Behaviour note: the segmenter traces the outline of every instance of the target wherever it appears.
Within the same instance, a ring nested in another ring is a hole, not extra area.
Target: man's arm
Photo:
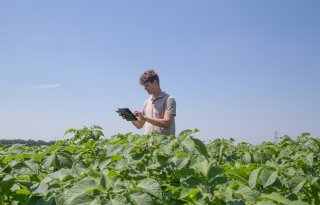
[[[161,128],[169,129],[171,125],[171,123],[174,117],[174,115],[170,114],[165,114],[164,118],[162,119],[157,119],[145,117],[145,121],[150,123],[156,126],[163,127]]]
[[[139,118],[138,120],[132,121],[133,125],[137,128],[140,129],[144,126],[145,122],[146,121],[142,120]]]
[[[167,129],[169,129],[171,125],[172,120],[174,119],[174,115],[170,114],[165,114],[163,119],[156,119],[143,116],[141,112],[137,111],[136,110],[135,115],[137,115],[139,119],[138,121],[133,121],[133,123],[137,128],[141,127],[139,128],[143,127],[144,123],[147,122],[156,126],[161,127]]]

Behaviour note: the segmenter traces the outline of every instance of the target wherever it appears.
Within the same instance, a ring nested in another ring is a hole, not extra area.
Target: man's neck
[[[162,92],[163,91],[159,88],[153,95],[152,93],[152,98],[155,99],[160,96],[160,95]]]

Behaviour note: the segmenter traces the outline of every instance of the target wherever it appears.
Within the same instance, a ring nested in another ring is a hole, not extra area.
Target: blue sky
[[[96,124],[102,127],[106,136],[130,132],[141,134],[143,130],[138,130],[131,124],[119,117],[115,111],[119,107],[128,107],[133,110],[140,109],[148,95],[138,83],[139,74],[148,69],[154,69],[159,73],[162,89],[175,97],[177,104],[177,114],[176,119],[177,133],[185,129],[200,128],[199,138],[206,141],[218,138],[228,138],[255,143],[274,140],[274,133],[295,137],[304,132],[309,132],[315,137],[320,137],[320,11],[320,2],[315,0],[305,1],[292,0],[274,1],[239,0],[219,1],[212,0],[194,1],[177,0],[157,1],[142,0],[134,1],[124,1],[99,0],[95,1],[73,0],[41,1],[30,0],[26,1],[0,1],[0,91],[1,95],[0,108],[0,138],[13,139],[13,138],[50,140],[63,139],[64,132],[70,128],[79,128]]]

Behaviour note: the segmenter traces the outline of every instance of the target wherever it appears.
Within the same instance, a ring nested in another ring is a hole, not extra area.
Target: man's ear
[[[158,85],[158,82],[155,80],[152,82],[157,85]]]

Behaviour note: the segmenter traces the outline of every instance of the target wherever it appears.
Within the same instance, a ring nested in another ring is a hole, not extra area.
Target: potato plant
[[[199,130],[186,130],[175,136],[169,136],[156,134],[151,136],[132,134],[120,134],[105,138],[100,126],[80,129],[70,129],[66,133],[74,135],[71,139],[58,141],[53,146],[37,146],[29,147],[21,144],[9,145],[0,145],[0,204],[56,205],[96,205],[100,204],[113,205],[172,205],[176,204],[213,205],[239,205],[243,204],[272,205],[282,204],[287,205],[318,205],[320,193],[320,140],[305,133],[294,140],[287,136],[282,137],[279,143],[266,142],[255,146],[245,142],[236,143],[233,139],[218,139],[205,143],[191,135]]]

